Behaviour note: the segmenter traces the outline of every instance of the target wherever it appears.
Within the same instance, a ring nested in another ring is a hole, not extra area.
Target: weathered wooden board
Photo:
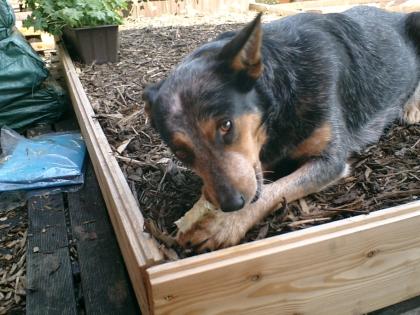
[[[84,183],[80,190],[67,193],[68,211],[73,243],[77,250],[78,264],[80,271],[80,277],[82,292],[84,299],[84,309],[87,315],[108,313],[118,315],[140,314],[140,311],[126,271],[125,267],[108,215],[93,169],[90,159],[86,159]],[[56,131],[60,132],[80,129],[74,116],[69,119],[63,120],[54,125]]]
[[[104,202],[90,162],[87,162],[84,187],[79,191],[68,194],[69,213],[73,239],[77,248],[78,258],[80,269],[81,282],[85,303],[86,314],[119,314],[123,315],[130,314],[139,314],[138,305],[131,287],[114,233],[112,229]]]
[[[52,195],[29,198],[28,206],[29,216],[28,238],[27,261],[27,283],[26,314],[31,315],[77,314],[75,297],[73,287],[73,278],[68,247],[68,241],[65,218],[63,197],[61,193]]]
[[[368,216],[362,216],[327,224],[317,227],[231,248],[217,252],[149,268],[148,273],[151,285],[154,314],[360,314],[387,306],[420,294],[420,201],[411,204],[377,212]]]
[[[144,219],[132,194],[125,178],[115,158],[99,123],[95,118],[95,114],[93,110],[66,49],[60,43],[59,51],[67,84],[74,109],[93,164],[94,168],[118,241],[128,271],[138,300],[142,311],[143,315],[149,314],[149,299],[146,287],[144,272],[145,268],[162,260],[162,256],[154,239],[144,231]]]
[[[26,312],[28,315],[61,314],[77,314],[75,297],[73,286],[73,277],[68,246],[68,237],[66,225],[64,202],[62,193],[57,194],[33,197],[28,200],[28,219],[29,223],[28,230],[27,269],[27,285]],[[41,124],[26,131],[29,138],[52,132],[52,126],[48,124]]]
[[[181,15],[204,14],[210,14],[232,12],[243,13],[248,11],[249,0],[238,0],[234,1],[226,0],[161,0],[159,1],[133,1],[133,3],[130,12],[130,16],[135,18],[144,17],[152,17],[164,15]]]

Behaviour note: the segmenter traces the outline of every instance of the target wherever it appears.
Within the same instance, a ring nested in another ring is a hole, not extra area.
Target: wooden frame
[[[143,315],[152,314],[359,314],[371,311],[420,295],[420,201],[306,229],[173,262],[163,262],[156,243],[143,229],[143,217],[98,122],[71,60],[64,47],[59,44],[59,52],[72,101],[111,219]]]

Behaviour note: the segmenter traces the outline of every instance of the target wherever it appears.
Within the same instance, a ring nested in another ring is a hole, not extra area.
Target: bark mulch
[[[165,245],[163,250],[169,259],[178,259],[191,254],[177,247],[172,237],[177,230],[173,222],[185,213],[200,196],[201,180],[176,160],[148,123],[141,96],[146,85],[161,79],[189,52],[224,31],[234,30],[253,18],[254,14],[244,15],[230,15],[222,17],[179,17],[145,18],[140,21],[129,23],[121,28],[121,47],[120,60],[117,64],[87,66],[79,65],[81,79],[94,108],[96,114],[134,194],[137,198],[147,222],[147,229]],[[361,214],[412,201],[420,197],[420,125],[404,126],[396,124],[387,130],[379,144],[368,147],[364,152],[352,159],[352,170],[350,176],[322,192],[289,204],[269,217],[247,234],[245,242],[267,237]],[[265,22],[274,17],[264,16]]]
[[[0,208],[0,314],[24,314],[25,309],[26,283],[26,258],[27,222],[27,208],[24,206],[16,207],[4,207]],[[6,200],[2,200],[1,205],[6,205]]]

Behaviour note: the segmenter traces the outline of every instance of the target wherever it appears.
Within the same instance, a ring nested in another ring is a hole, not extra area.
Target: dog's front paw
[[[182,232],[178,232],[177,241],[180,245],[186,248],[190,248],[196,252],[205,252],[238,244],[245,235],[247,229],[241,220],[239,213],[226,213],[219,211],[207,215],[197,222],[192,225],[187,231]]]

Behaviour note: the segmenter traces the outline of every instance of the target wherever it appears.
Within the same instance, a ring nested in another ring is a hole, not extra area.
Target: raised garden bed
[[[198,179],[175,160],[146,122],[141,99],[142,90],[147,83],[161,79],[188,51],[224,30],[235,29],[239,26],[227,23],[248,21],[250,16],[231,17],[220,25],[200,24],[194,25],[197,21],[183,18],[147,19],[133,28],[127,27],[121,32],[121,61],[115,65],[81,67],[81,84],[73,64],[62,48],[61,53],[72,98],[89,150],[131,278],[144,314],[197,313],[251,313],[255,314],[312,313],[322,310],[323,314],[361,313],[373,310],[420,294],[420,235],[418,227],[420,223],[420,200],[393,208],[387,207],[414,201],[420,194],[420,167],[418,163],[420,126],[393,126],[379,145],[368,148],[363,155],[355,157],[351,176],[328,190],[287,206],[285,210],[270,217],[247,235],[247,241],[260,240],[207,254],[184,258],[191,254],[173,246],[174,220],[180,217],[198,197],[200,188]],[[167,19],[176,19],[177,27],[167,26],[173,22]],[[362,215],[378,209],[384,209],[368,215]],[[145,223],[143,217],[147,220],[147,231],[143,230]],[[342,220],[320,225],[338,219]]]

